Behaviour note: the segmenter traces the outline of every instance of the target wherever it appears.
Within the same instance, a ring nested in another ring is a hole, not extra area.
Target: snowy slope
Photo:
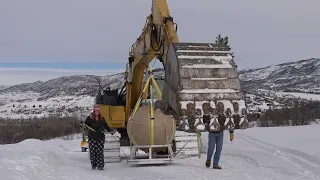
[[[257,88],[259,89],[278,90],[276,91],[282,90],[299,92],[311,92],[320,93],[320,59],[311,58],[313,59],[304,60],[280,64],[276,65],[272,65],[264,68],[254,69],[247,69],[240,71],[240,77],[243,82],[244,88],[248,90]]]
[[[39,81],[32,83],[19,84],[14,86],[6,87],[2,90],[0,86],[0,116],[12,118],[31,117],[35,116],[40,117],[51,115],[59,115],[63,116],[82,113],[85,114],[89,112],[94,102],[94,97],[97,93],[98,89],[98,84],[96,78],[101,79],[101,83],[104,89],[108,87],[121,89],[124,84],[124,73],[114,75],[106,76],[78,75],[79,76],[67,76],[58,78],[43,82]],[[248,109],[252,112],[258,109],[266,110],[270,107],[277,108],[281,108],[282,103],[290,98],[296,98],[320,100],[320,95],[312,94],[307,94],[311,92],[316,93],[320,93],[320,59],[309,59],[300,61],[292,62],[269,66],[264,68],[254,69],[247,69],[240,71],[240,78],[242,82],[242,86],[246,94]],[[156,75],[160,76],[164,76],[164,70],[157,69]]]
[[[72,115],[79,115],[79,113],[87,114],[92,108],[94,104],[94,98],[90,96],[82,95],[75,96],[75,95],[58,96],[52,97],[42,100],[37,100],[42,97],[40,93],[26,92],[28,93],[12,93],[0,94],[0,106],[1,104],[1,99],[3,104],[0,108],[0,114],[2,114],[2,117],[18,118],[37,117],[43,117],[51,115],[59,116]],[[4,100],[8,100],[5,103]]]
[[[41,117],[53,115],[58,116],[74,115],[78,116],[82,114],[88,114],[91,110],[94,104],[95,96],[97,95],[99,87],[97,79],[101,79],[101,85],[103,89],[109,87],[112,89],[121,89],[125,83],[124,78],[125,77],[124,73],[117,74],[106,76],[81,75],[73,76],[66,76],[43,82],[39,81],[32,83],[27,83],[6,87],[0,90],[0,117],[7,118],[18,118]],[[161,70],[160,74],[164,72]]]
[[[45,82],[38,81],[33,83],[26,83],[8,87],[4,89],[0,90],[0,114],[2,117],[15,118],[42,117],[52,115],[62,116],[76,114],[85,114],[89,112],[94,104],[94,97],[97,93],[99,88],[96,78],[100,79],[103,88],[109,87],[114,88],[121,88],[124,83],[124,74],[114,74],[116,75],[104,76],[94,76],[90,75],[76,76],[67,76],[50,80]]]
[[[4,89],[8,86],[1,85],[0,86],[0,90]]]
[[[267,67],[255,69],[244,69],[239,72],[241,81],[242,81],[242,86],[245,92],[246,92],[247,104],[250,111],[255,111],[258,109],[265,110],[270,108],[268,107],[276,108],[280,108],[284,103],[286,101],[293,98],[299,98],[307,100],[320,100],[320,59],[314,58],[310,59],[292,62],[284,63],[276,65],[271,65]]]
[[[201,159],[196,158],[180,160],[175,161],[174,164],[167,166],[136,166],[128,164],[124,162],[116,164],[106,164],[104,171],[91,171],[88,153],[81,152],[79,147],[80,139],[70,140],[57,140],[41,141],[33,139],[29,139],[17,144],[5,145],[0,145],[0,169],[1,179],[8,180],[19,180],[17,179],[32,180],[68,180],[72,179],[83,180],[87,180],[91,179],[98,180],[114,180],[118,179],[135,180],[146,180],[150,179],[157,180],[163,179],[190,180],[207,180],[211,179],[238,180],[259,180],[263,179],[274,180],[320,180],[320,144],[316,135],[320,129],[320,125],[308,125],[310,126],[267,128],[253,128],[236,132],[234,142],[229,142],[227,131],[225,134],[223,151],[220,162],[223,169],[219,170],[207,169],[204,165],[206,155],[202,154]],[[207,135],[205,132],[202,136],[203,140],[203,153],[206,152]]]

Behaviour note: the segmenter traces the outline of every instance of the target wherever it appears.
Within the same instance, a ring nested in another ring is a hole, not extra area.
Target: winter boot
[[[209,168],[211,164],[211,161],[209,160],[207,160],[205,164],[206,167]]]
[[[213,169],[220,169],[222,168],[218,165],[213,165]]]
[[[98,167],[98,170],[103,170],[103,167]]]

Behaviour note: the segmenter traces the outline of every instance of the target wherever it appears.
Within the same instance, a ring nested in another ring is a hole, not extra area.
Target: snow
[[[204,113],[203,108],[202,109],[203,104],[210,102],[208,101],[196,101],[195,104],[195,109],[200,109],[201,111],[201,115],[205,114]]]
[[[1,179],[10,180],[16,180],[20,179],[29,180],[51,180],[55,179],[68,180],[72,179],[83,180],[93,179],[98,180],[103,180],[107,179],[114,180],[119,179],[134,180],[151,179],[155,180],[166,179],[200,180],[219,179],[232,180],[236,179],[251,180],[259,180],[263,179],[276,180],[320,180],[320,144],[316,135],[320,128],[320,124],[313,125],[294,127],[254,128],[243,130],[235,130],[235,140],[230,143],[228,132],[225,132],[223,149],[220,161],[223,170],[216,170],[205,168],[204,163],[205,163],[208,138],[208,133],[202,133],[202,138],[203,144],[201,158],[177,159],[170,165],[160,165],[156,166],[148,165],[140,166],[132,164],[126,164],[126,162],[105,164],[105,171],[91,171],[89,157],[87,152],[80,152],[79,146],[81,139],[68,140],[54,139],[55,140],[42,141],[34,139],[29,139],[16,144],[4,145],[0,145],[0,167]],[[121,150],[122,156],[128,155],[128,150],[124,148],[125,155]]]
[[[214,101],[210,101],[210,107],[214,109],[216,108],[215,102]]]
[[[240,92],[233,89],[209,89],[205,88],[207,89],[186,89],[179,92],[182,93],[191,93],[189,94],[194,93],[235,93]]]
[[[244,100],[237,100],[239,101],[234,100],[234,101],[231,102],[237,102],[239,105],[239,111],[241,111],[244,107],[246,110],[246,105]]]
[[[227,65],[229,65],[229,62],[234,58],[229,54],[225,55],[227,56],[198,56],[184,55],[180,55],[178,56],[179,60],[180,58],[197,59],[213,59]]]
[[[184,65],[181,67],[186,68],[208,68],[212,69],[219,68],[233,68],[232,65],[228,64],[195,64],[191,65]]]
[[[26,83],[5,87],[1,91],[2,85],[0,88],[0,117],[5,118],[27,118],[49,116],[51,115],[56,116],[65,116],[86,113],[91,110],[94,103],[96,93],[98,92],[98,86],[97,79],[101,79],[101,85],[105,88],[109,87],[112,89],[122,89],[124,78],[124,73],[117,74],[106,76],[81,75],[73,76],[65,76],[53,79],[43,82],[39,81],[32,83]],[[159,72],[163,74],[163,71]]]
[[[0,85],[0,90],[7,88],[8,87],[4,85]]]
[[[230,52],[228,51],[221,51],[207,50],[178,50],[175,52],[193,52],[197,53],[197,52],[212,53],[223,53],[230,54]]]
[[[197,125],[196,128],[197,130],[201,131],[205,129],[205,125],[203,125],[203,122],[199,119],[197,119],[196,122],[196,124],[200,121],[201,124]]]
[[[224,106],[224,109],[227,110],[229,108],[230,109],[232,114],[234,114],[234,110],[233,105],[230,100],[221,100],[217,101],[217,103],[221,102]]]
[[[316,78],[320,75],[319,71],[320,59],[307,59],[309,60],[304,60],[300,61],[284,63],[281,64],[268,66],[263,68],[255,69],[245,69],[240,72],[240,76],[241,80],[245,81],[262,80],[262,79],[269,80],[275,79],[276,80],[295,80],[295,79],[302,84],[304,83],[302,82],[309,82],[305,80],[310,79],[315,82],[317,82],[316,80],[312,80],[313,78],[318,79]]]
[[[301,93],[294,92],[278,92],[275,94],[283,96],[289,95],[292,96],[296,98],[307,99],[307,100],[311,100],[311,99],[316,101],[320,101],[320,95],[318,94]]]
[[[203,104],[209,102],[207,101],[196,101],[195,104],[195,109],[201,109],[202,111],[202,106]]]
[[[217,80],[227,80],[227,78],[189,78],[192,80],[202,80],[206,81]]]
[[[23,93],[6,93],[0,94],[0,116],[4,118],[8,117],[9,118],[15,119],[23,117],[25,118],[32,117],[42,117],[57,113],[57,109],[64,107],[67,110],[62,111],[63,116],[64,115],[68,114],[67,109],[76,108],[78,111],[80,107],[84,111],[91,110],[94,104],[94,97],[83,95],[79,96],[73,95],[75,96],[65,96],[67,95],[51,97],[45,100],[38,100],[42,97],[40,93],[28,92]],[[32,106],[35,105],[35,108]],[[41,105],[41,107],[38,106]]]
[[[181,109],[183,109],[187,110],[187,104],[192,103],[194,102],[190,101],[180,101]]]

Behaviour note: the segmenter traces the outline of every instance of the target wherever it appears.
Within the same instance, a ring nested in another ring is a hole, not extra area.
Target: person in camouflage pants
[[[99,170],[103,170],[104,166],[104,151],[105,135],[103,132],[104,128],[105,129],[113,134],[116,130],[111,129],[107,123],[102,115],[101,115],[99,107],[95,106],[92,114],[86,118],[85,123],[87,126],[91,128],[88,133],[89,143],[89,148],[90,158],[92,169],[94,169],[98,168]]]
[[[104,155],[103,151],[104,147],[104,140],[102,139],[91,139],[89,142],[90,159],[92,168],[95,169],[97,166],[98,168],[99,169],[103,169],[104,165]]]

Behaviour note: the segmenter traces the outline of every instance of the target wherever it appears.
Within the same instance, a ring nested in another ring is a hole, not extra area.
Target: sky
[[[145,20],[151,9],[151,0],[128,1],[110,0],[45,0],[30,0],[26,1],[16,0],[0,0],[0,85],[11,85],[26,82],[33,82],[39,80],[46,80],[64,75],[85,74],[107,75],[111,73],[124,71],[129,53],[129,49],[141,33]],[[320,0],[280,0],[257,1],[253,0],[231,1],[205,0],[167,0],[171,14],[178,25],[178,35],[181,42],[214,42],[216,36],[220,33],[224,36],[229,36],[229,42],[236,57],[235,61],[239,69],[264,67],[268,65],[311,58],[320,58],[320,35],[319,12]]]

